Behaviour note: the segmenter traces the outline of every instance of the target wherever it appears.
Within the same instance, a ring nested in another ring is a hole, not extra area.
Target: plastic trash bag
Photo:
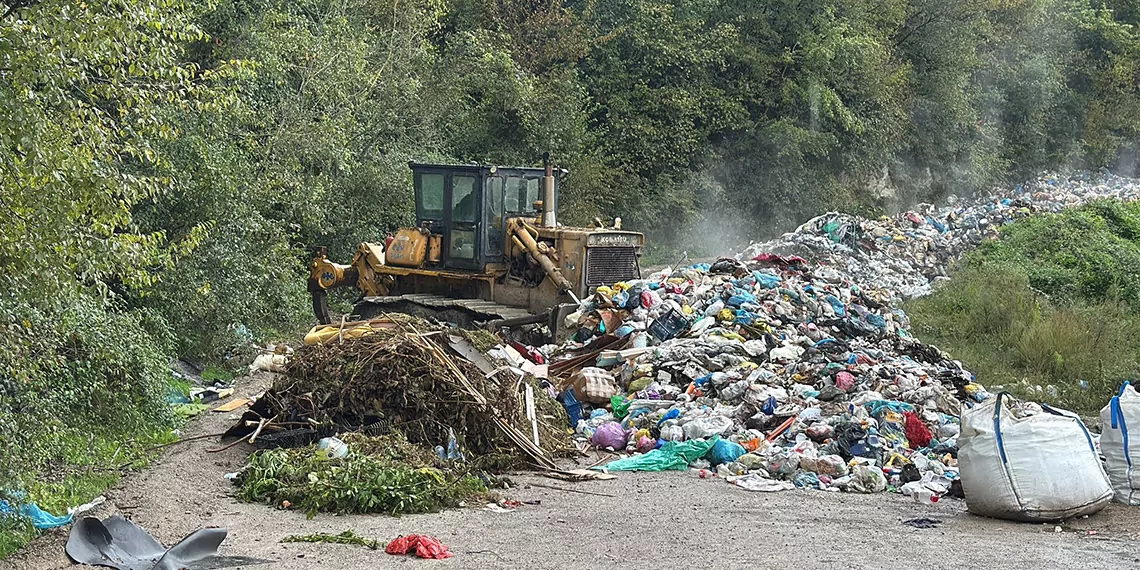
[[[682,427],[674,424],[671,424],[660,427],[660,439],[667,441],[681,441],[684,439],[684,435]]]
[[[842,486],[843,490],[850,492],[865,493],[876,493],[885,491],[888,483],[881,469],[872,465],[865,465],[861,464],[854,467],[850,476],[850,480]]]
[[[837,455],[825,455],[817,457],[813,457],[805,456],[800,458],[799,467],[804,470],[813,472],[819,475],[826,475],[834,478],[848,475],[848,467],[843,458]]]
[[[820,488],[820,480],[817,474],[813,472],[805,470],[798,470],[793,476],[791,481],[796,487],[803,488]]]
[[[590,440],[593,445],[599,448],[609,448],[615,450],[623,450],[628,442],[629,432],[618,423],[611,421],[598,426]]]
[[[706,441],[697,440],[682,442],[667,441],[662,447],[644,454],[614,461],[602,467],[597,467],[593,469],[612,471],[651,471],[684,470],[688,468],[689,464],[706,455],[720,438],[714,437]]]
[[[749,491],[762,492],[776,492],[794,489],[795,485],[791,482],[774,480],[755,473],[749,473],[738,477],[732,477],[726,478],[726,481],[741,488]]]
[[[641,436],[637,438],[636,446],[637,450],[642,453],[648,452],[656,448],[658,441],[648,436]]]
[[[721,416],[715,416],[707,418],[701,418],[687,422],[682,427],[686,439],[694,439],[707,438],[724,433],[733,427],[733,421],[727,417]]]
[[[74,518],[105,502],[105,497],[99,496],[90,502],[76,507],[69,508],[67,513],[63,515],[54,515],[42,509],[34,502],[27,502],[14,505],[8,501],[0,499],[0,519],[10,516],[17,516],[27,518],[37,530],[45,530],[70,524]],[[8,491],[6,495],[20,502],[27,497],[22,493]]]
[[[422,559],[447,559],[455,555],[435,537],[427,535],[410,534],[405,536],[400,536],[390,542],[385,548],[385,552],[390,555],[398,555],[413,554]]]
[[[714,468],[721,464],[733,462],[747,453],[744,447],[737,443],[723,439],[719,439],[710,450],[706,457]]]

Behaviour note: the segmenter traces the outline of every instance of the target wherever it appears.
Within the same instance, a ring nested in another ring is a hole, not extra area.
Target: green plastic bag
[[[706,455],[720,439],[718,435],[706,440],[691,440],[683,442],[668,441],[662,447],[639,456],[616,460],[602,467],[595,467],[595,469],[613,471],[650,471],[685,470],[690,463]]]
[[[839,232],[840,228],[840,224],[835,221],[831,221],[826,224],[823,229],[828,234],[830,239],[834,242],[839,243],[842,237]]]
[[[618,395],[611,396],[611,404],[614,417],[620,420],[627,416],[631,402],[622,396]]]

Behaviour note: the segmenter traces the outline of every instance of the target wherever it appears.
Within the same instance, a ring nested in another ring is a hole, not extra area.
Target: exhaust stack
[[[553,170],[549,152],[545,152],[543,157],[545,172],[543,180],[542,215],[542,225],[546,227],[556,227],[557,223],[555,208],[555,188]]]

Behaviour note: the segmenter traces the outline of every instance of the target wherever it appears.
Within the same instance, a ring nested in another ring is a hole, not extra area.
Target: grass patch
[[[286,537],[281,540],[282,543],[323,543],[356,545],[363,546],[373,550],[376,550],[387,545],[377,540],[365,538],[355,534],[351,529],[338,534],[320,533],[308,535],[291,535]]]
[[[35,477],[28,475],[20,484],[27,501],[35,502],[44,510],[57,515],[65,514],[68,508],[87,503],[118,482],[127,471],[144,468],[156,455],[155,445],[174,441],[177,437],[171,432],[157,432],[152,434],[127,438],[105,435],[70,433],[61,434],[56,443],[60,454]],[[26,519],[0,519],[0,560],[17,550],[40,534]]]
[[[1122,381],[1135,379],[1140,371],[1140,205],[1103,201],[1059,214],[1030,218],[1003,229],[1000,239],[986,244],[965,258],[951,280],[928,297],[912,300],[905,305],[915,335],[946,350],[975,372],[982,384],[1030,399],[1049,403],[1093,416],[1106,404]]]

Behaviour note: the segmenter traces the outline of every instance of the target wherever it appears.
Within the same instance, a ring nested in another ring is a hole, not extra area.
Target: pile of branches
[[[369,434],[398,429],[410,442],[431,449],[438,445],[447,448],[452,431],[462,452],[484,455],[517,455],[521,450],[535,463],[552,468],[550,453],[573,449],[567,434],[565,411],[530,377],[523,377],[507,367],[489,374],[447,349],[447,332],[411,320],[367,336],[302,347],[293,355],[285,372],[264,397],[270,416],[312,425],[335,426],[341,430],[367,429]],[[523,394],[527,383],[531,384],[539,414],[541,448],[533,444],[531,422],[526,418]]]

